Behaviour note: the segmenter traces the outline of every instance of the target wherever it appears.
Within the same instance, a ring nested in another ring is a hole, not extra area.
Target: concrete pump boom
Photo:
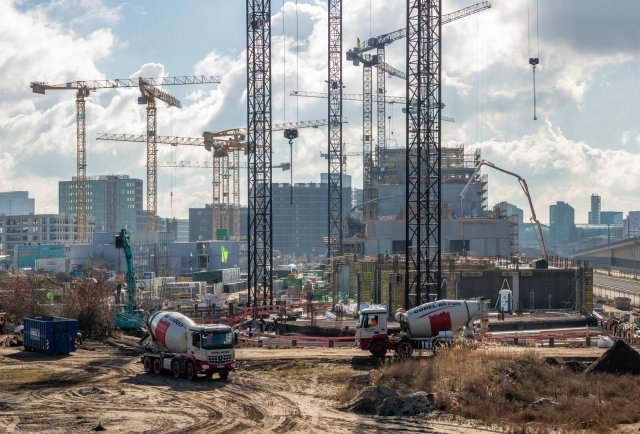
[[[460,212],[461,238],[464,239],[463,212],[463,207],[462,205],[463,197],[469,185],[477,176],[482,166],[490,167],[501,172],[515,177],[518,181],[529,203],[531,214],[531,222],[534,223],[538,240],[543,258],[547,260],[547,251],[543,236],[541,225],[537,218],[526,180],[519,175],[515,173],[499,167],[487,160],[481,160],[477,165],[474,172],[459,194]]]

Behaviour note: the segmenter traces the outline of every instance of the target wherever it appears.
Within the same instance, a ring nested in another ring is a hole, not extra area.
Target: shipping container
[[[23,338],[25,351],[36,351],[54,354],[66,354],[76,351],[77,325],[77,320],[51,316],[31,318],[24,318],[24,336]]]

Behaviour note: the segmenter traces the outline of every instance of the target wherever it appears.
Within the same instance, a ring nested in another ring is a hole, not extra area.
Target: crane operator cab
[[[356,325],[356,331],[355,335],[356,339],[356,346],[365,350],[369,349],[370,345],[373,340],[381,339],[386,340],[388,339],[387,332],[387,313],[386,309],[376,308],[367,308],[360,311]]]

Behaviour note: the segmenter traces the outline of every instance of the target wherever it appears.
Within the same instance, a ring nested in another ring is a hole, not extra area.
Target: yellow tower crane
[[[30,86],[34,93],[43,94],[48,90],[76,90],[77,167],[76,186],[76,210],[79,242],[87,242],[87,227],[86,160],[86,135],[85,112],[85,99],[90,93],[99,89],[130,88],[138,87],[147,98],[144,103],[148,104],[148,100],[160,99],[160,92],[165,93],[154,87],[170,85],[186,85],[220,83],[220,77],[214,76],[175,76],[177,77],[138,78],[102,80],[75,81],[59,84],[50,84],[43,82],[31,82]],[[154,213],[158,202],[147,204],[148,209],[153,207]],[[155,126],[155,110],[152,110],[153,117],[152,121]],[[148,178],[147,183],[148,190],[150,182]],[[149,126],[149,109],[147,122]],[[152,200],[157,194],[153,192]],[[149,171],[150,166],[148,161],[147,167]],[[149,191],[147,199],[149,202]]]
[[[229,222],[229,218],[215,211],[222,208],[221,203],[222,198],[229,195],[229,179],[232,183],[231,193],[233,197],[234,223],[234,233],[239,235],[240,186],[239,188],[240,150],[247,150],[246,136],[247,132],[246,128],[235,128],[216,132],[203,132],[203,138],[197,138],[166,136],[155,136],[154,146],[160,143],[175,146],[201,146],[212,152],[213,185],[212,222],[214,235],[217,228],[224,227],[220,224]],[[327,119],[317,120],[292,122],[272,125],[272,131],[282,131],[289,132],[304,128],[315,128],[327,125]],[[148,135],[120,134],[112,133],[98,133],[97,140],[149,143]],[[222,156],[229,153],[233,156],[231,163],[221,161],[216,161],[216,157]],[[154,158],[152,167],[154,178],[157,172],[157,160]],[[149,174],[150,165],[148,162],[147,169]],[[290,168],[282,170],[290,170],[292,164],[288,164]],[[157,157],[157,151],[152,154]],[[157,189],[154,193],[157,199]]]
[[[229,219],[229,211],[233,210],[234,214],[233,225],[233,235],[237,240],[240,236],[240,216],[239,189],[234,188],[233,193],[233,204],[229,204],[228,195],[225,202],[224,189],[218,188],[217,194],[214,180],[213,207],[212,234],[215,239],[216,228],[221,228],[228,227]],[[179,168],[212,168],[214,173],[222,173],[216,178],[231,178],[233,183],[239,185],[239,170],[248,168],[246,161],[235,166],[229,165],[228,155],[218,157],[214,151],[212,154],[213,158],[211,162],[207,161],[186,161],[164,162],[158,162],[158,167]],[[286,162],[271,166],[272,169],[280,169],[284,171],[290,170],[291,166],[290,162]],[[232,152],[235,155],[239,154],[236,149]],[[222,197],[222,202],[215,199]]]

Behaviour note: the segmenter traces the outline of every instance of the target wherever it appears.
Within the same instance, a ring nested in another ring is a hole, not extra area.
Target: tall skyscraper
[[[597,194],[591,194],[591,210],[589,213],[588,224],[601,224],[601,197]]]
[[[143,180],[131,178],[127,175],[109,175],[105,176],[87,177],[87,216],[95,221],[93,232],[118,232],[122,227],[130,231],[145,230],[136,224],[136,218],[143,210]],[[75,178],[71,181],[59,181],[59,212],[66,214],[76,214],[76,185]]]
[[[575,228],[575,212],[573,207],[563,201],[559,201],[554,205],[550,205],[550,237],[549,244],[556,247],[558,250],[573,241]]]

